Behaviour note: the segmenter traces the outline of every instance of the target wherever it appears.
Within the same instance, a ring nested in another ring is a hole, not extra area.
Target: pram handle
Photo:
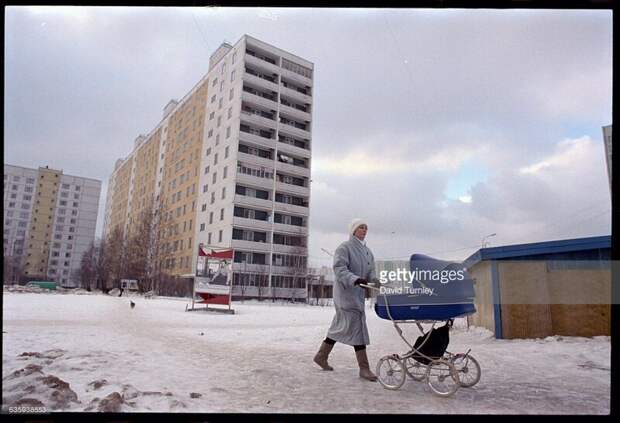
[[[377,287],[373,285],[363,284],[359,284],[359,286],[366,288],[372,289],[375,290],[380,291],[380,288]]]

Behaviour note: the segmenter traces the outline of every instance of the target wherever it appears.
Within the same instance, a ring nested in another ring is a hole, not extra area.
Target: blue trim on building
[[[494,318],[495,330],[495,339],[502,339],[503,337],[502,329],[501,308],[501,302],[498,267],[497,261],[491,261],[491,281],[493,301]]]
[[[539,242],[540,243],[521,244],[498,247],[480,249],[465,260],[463,264],[466,268],[470,268],[477,263],[484,260],[492,260],[531,256],[578,251],[594,250],[599,249],[611,249],[611,235],[603,236],[573,239]]]

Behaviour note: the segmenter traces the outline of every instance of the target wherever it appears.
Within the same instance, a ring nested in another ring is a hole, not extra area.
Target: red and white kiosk
[[[194,277],[192,301],[191,308],[187,306],[186,311],[191,311],[202,310],[234,314],[234,310],[231,306],[233,249],[220,250],[208,249],[201,244],[198,248],[198,256],[195,276]],[[228,308],[209,307],[209,305],[227,305]],[[195,304],[205,304],[204,308],[196,308]]]

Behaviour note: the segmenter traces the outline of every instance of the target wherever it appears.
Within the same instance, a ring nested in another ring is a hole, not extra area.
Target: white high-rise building
[[[213,54],[210,61],[211,89],[207,103],[205,137],[201,154],[203,163],[199,186],[199,204],[196,229],[196,242],[217,248],[230,247],[234,249],[233,279],[233,295],[242,294],[252,296],[271,296],[303,299],[306,295],[307,252],[310,185],[313,63],[246,35],[233,46],[225,43]]]
[[[313,63],[245,34],[233,45],[224,42],[210,57],[208,73],[180,100],[172,100],[165,106],[160,123],[145,135],[135,140],[133,150],[127,157],[118,160],[109,181],[104,228],[105,237],[120,229],[128,237],[140,230],[138,223],[151,208],[157,211],[162,239],[159,255],[153,260],[155,268],[174,277],[193,277],[196,270],[198,248],[234,249],[233,280],[233,296],[306,299],[307,253],[312,135]]]

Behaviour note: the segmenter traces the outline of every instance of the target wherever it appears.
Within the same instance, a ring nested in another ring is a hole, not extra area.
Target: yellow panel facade
[[[115,172],[114,179],[114,189],[112,195],[112,202],[108,235],[110,235],[118,226],[124,233],[127,220],[127,215],[132,166],[133,166],[133,157],[130,157],[125,160]]]
[[[160,154],[161,127],[147,138],[133,154],[134,165],[133,188],[130,198],[132,206],[129,216],[127,236],[133,236],[140,226],[144,213],[152,214],[156,191],[158,158]]]
[[[204,133],[204,123],[208,93],[208,80],[204,80],[175,110],[168,118],[168,132],[164,150],[165,154],[161,193],[163,201],[163,209],[165,242],[169,252],[168,257],[162,265],[162,269],[171,275],[180,275],[192,273],[192,258],[196,251],[196,247],[193,237],[196,222],[200,175],[201,151]]]
[[[46,277],[52,232],[52,227],[60,180],[61,171],[45,168],[39,168],[34,208],[30,224],[29,238],[26,244],[26,256],[24,270],[25,276],[39,276],[44,280]]]

